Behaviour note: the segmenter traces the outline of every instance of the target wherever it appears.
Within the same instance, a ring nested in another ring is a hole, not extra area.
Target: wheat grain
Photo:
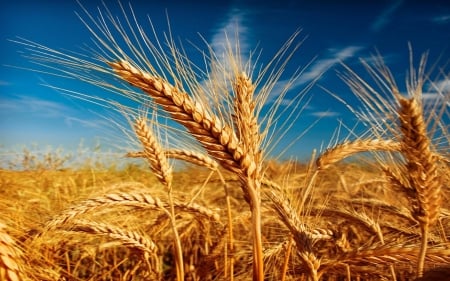
[[[23,271],[21,261],[21,252],[14,241],[11,237],[6,231],[6,226],[0,222],[0,280],[9,281],[19,281],[23,280]]]

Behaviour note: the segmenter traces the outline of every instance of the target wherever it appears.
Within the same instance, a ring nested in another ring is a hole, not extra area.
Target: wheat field
[[[203,71],[193,64],[169,34],[162,41],[154,34],[147,34],[135,20],[131,12],[122,7],[125,21],[121,22],[107,10],[97,19],[86,10],[82,20],[96,40],[96,46],[85,56],[59,51],[25,39],[18,39],[14,42],[26,49],[26,58],[53,73],[103,88],[109,96],[105,98],[87,96],[76,89],[59,89],[88,102],[101,103],[124,116],[128,127],[120,127],[134,145],[124,156],[139,162],[120,168],[116,165],[91,165],[60,169],[65,157],[35,159],[34,165],[26,165],[31,155],[22,158],[22,171],[1,169],[0,248],[0,280],[30,280],[450,280],[450,162],[448,124],[450,95],[442,89],[437,89],[444,102],[425,103],[424,85],[440,77],[428,77],[426,55],[416,64],[412,59],[404,94],[380,56],[369,62],[361,62],[372,79],[368,80],[345,65],[341,78],[364,105],[363,109],[350,108],[358,119],[367,124],[368,133],[358,136],[353,135],[320,151],[312,151],[309,162],[280,161],[269,153],[299,116],[288,112],[301,111],[303,95],[291,102],[286,111],[281,108],[287,88],[281,92],[267,114],[263,114],[263,109],[293,52],[297,50],[295,33],[263,69],[239,57],[239,45],[228,44],[225,64],[206,45],[205,58],[210,67]],[[120,104],[114,97],[124,97],[136,103],[136,107]],[[279,114],[289,115],[286,122],[278,127]],[[329,90],[341,102],[346,102]]]

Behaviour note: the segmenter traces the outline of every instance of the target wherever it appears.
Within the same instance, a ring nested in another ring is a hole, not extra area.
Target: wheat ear
[[[70,231],[80,232],[103,235],[119,241],[125,246],[138,249],[145,253],[152,254],[157,253],[158,249],[157,245],[151,240],[147,237],[135,231],[126,230],[116,226],[109,224],[100,223],[92,221],[82,220],[76,220],[68,226]]]
[[[243,156],[241,164],[243,171],[240,178],[246,200],[250,205],[252,216],[253,246],[253,254],[254,258],[253,265],[253,280],[264,280],[264,259],[262,246],[261,221],[261,197],[260,193],[262,180],[261,163],[262,153],[260,150],[261,139],[257,117],[255,113],[255,102],[253,97],[255,88],[251,80],[244,72],[237,75],[234,87],[235,92],[234,107],[234,111],[235,127],[243,148]]]
[[[417,95],[409,99],[403,97],[399,94],[397,89],[393,89],[400,104],[399,113],[400,125],[403,137],[402,142],[402,151],[407,161],[406,166],[408,173],[408,178],[409,186],[413,188],[415,192],[415,204],[413,204],[413,215],[419,222],[422,234],[422,244],[418,262],[417,277],[423,276],[423,271],[427,246],[429,227],[434,224],[439,214],[441,199],[441,177],[438,173],[437,159],[431,149],[431,142],[427,134],[425,121],[423,115],[423,109],[418,100]],[[416,91],[421,91],[421,83],[418,83]]]
[[[23,276],[22,271],[20,257],[21,251],[17,248],[16,244],[9,234],[7,234],[6,230],[6,226],[0,223],[0,280],[11,281],[18,281],[23,280]]]
[[[153,98],[154,102],[159,105],[170,114],[173,119],[181,124],[205,147],[209,154],[219,162],[226,169],[240,172],[240,163],[243,156],[242,148],[239,145],[238,140],[231,127],[220,121],[220,119],[208,111],[202,104],[193,101],[189,95],[177,89],[161,78],[153,76],[136,68],[126,61],[110,62],[109,64],[118,76],[134,86],[142,90]]]
[[[168,163],[166,155],[156,138],[147,125],[147,120],[143,117],[135,120],[135,132],[142,144],[145,154],[145,158],[149,161],[151,169],[161,182],[167,187],[169,204],[169,215],[174,236],[174,242],[176,254],[175,259],[177,274],[177,280],[182,281],[184,280],[184,265],[181,242],[177,228],[174,203],[172,193],[172,171]]]
[[[236,173],[242,181],[241,186],[246,200],[249,204],[253,215],[254,269],[254,280],[263,280],[263,260],[260,213],[260,198],[259,194],[260,186],[260,175],[261,168],[259,164],[261,157],[259,150],[258,143],[246,144],[246,151],[244,151],[233,129],[209,111],[200,103],[194,102],[188,94],[181,91],[161,78],[153,76],[133,66],[128,62],[123,60],[118,62],[110,62],[109,64],[118,76],[132,85],[142,90],[153,98],[154,102],[162,107],[176,121],[183,125],[203,146],[212,157],[217,160],[222,167]],[[246,94],[248,99],[252,99],[252,95]],[[253,114],[253,110],[247,108],[248,112]],[[253,123],[256,119],[252,119],[249,123]],[[238,96],[240,90],[236,88]],[[238,78],[237,84],[241,83]],[[250,90],[245,87],[245,91]]]
[[[190,151],[185,149],[169,149],[164,151],[167,158],[182,160],[199,166],[207,168],[214,171],[218,169],[218,164],[212,159],[206,155],[194,151]],[[132,158],[145,158],[146,156],[145,152],[129,152],[124,156]]]
[[[135,192],[129,192],[113,193],[94,198],[88,199],[77,204],[66,210],[60,215],[46,223],[45,227],[46,231],[52,229],[68,222],[78,216],[102,208],[106,208],[108,207],[112,209],[118,206],[125,206],[140,209],[150,209],[163,210],[167,215],[168,204],[156,197],[144,192],[137,191]],[[191,213],[205,217],[210,220],[216,221],[220,221],[220,216],[215,212],[205,207],[194,203],[186,204],[179,202],[174,202],[175,207],[177,210]]]
[[[391,140],[372,139],[368,140],[364,139],[359,139],[352,141],[348,141],[326,150],[316,161],[316,166],[320,169],[326,169],[331,165],[344,159],[354,154],[362,152],[371,151],[401,151],[401,143]]]
[[[165,154],[159,143],[154,135],[148,126],[146,118],[142,117],[136,119],[134,126],[135,132],[139,140],[142,144],[143,148],[143,152],[150,165],[150,167],[153,172],[162,183],[167,186],[170,186],[172,181],[172,170],[168,162]]]

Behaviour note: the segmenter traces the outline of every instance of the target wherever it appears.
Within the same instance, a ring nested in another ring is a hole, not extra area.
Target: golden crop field
[[[283,136],[283,132],[272,132],[278,117],[272,114],[262,115],[262,108],[284,67],[276,59],[288,59],[295,35],[282,48],[274,62],[258,72],[250,65],[236,56],[230,43],[227,68],[212,55],[206,56],[213,73],[223,74],[205,85],[196,80],[195,69],[169,36],[164,45],[141,34],[126,34],[120,21],[111,16],[107,25],[92,18],[92,32],[103,52],[93,53],[91,58],[73,56],[21,38],[17,43],[26,46],[30,59],[73,78],[113,91],[138,103],[140,108],[130,108],[111,100],[101,100],[114,110],[122,112],[130,123],[130,135],[141,148],[126,155],[142,162],[119,167],[121,162],[61,169],[65,156],[52,155],[38,159],[28,152],[17,164],[22,170],[0,170],[0,279],[9,281],[24,280],[332,280],[450,280],[450,183],[448,117],[449,92],[440,91],[443,101],[430,106],[424,102],[423,85],[434,77],[427,77],[425,57],[416,65],[411,65],[405,95],[401,92],[388,68],[380,58],[363,64],[374,81],[366,81],[348,67],[342,77],[350,89],[365,105],[363,110],[352,109],[358,119],[368,124],[369,132],[332,145],[320,152],[311,151],[310,162],[278,161],[269,155],[270,143]],[[283,100],[283,92],[271,109],[276,113]],[[300,106],[295,100],[289,106],[294,111]],[[105,75],[115,81],[101,80]],[[288,131],[290,118],[283,129]],[[274,66],[282,69],[270,71]]]

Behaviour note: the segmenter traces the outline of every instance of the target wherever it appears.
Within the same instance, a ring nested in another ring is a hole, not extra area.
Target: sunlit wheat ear
[[[186,93],[182,92],[161,78],[153,76],[136,68],[126,61],[109,63],[118,76],[134,86],[142,90],[153,98],[154,102],[162,107],[173,119],[181,124],[204,146],[208,153],[220,163],[225,168],[232,171],[240,171],[240,163],[243,156],[243,151],[238,142],[236,135],[230,126],[226,124],[207,110],[204,105],[193,101],[191,97]]]
[[[398,99],[400,104],[399,112],[402,134],[403,132],[402,148],[403,154],[407,160],[406,166],[408,174],[409,185],[414,188],[416,192],[417,202],[414,206],[414,217],[423,224],[431,225],[436,221],[439,211],[441,200],[440,190],[441,188],[441,177],[438,172],[437,159],[431,149],[431,142],[426,131],[426,127],[423,116],[422,108],[419,104],[416,98],[407,99],[398,95]],[[418,87],[416,91],[422,91]]]
[[[218,169],[218,163],[208,156],[199,152],[191,151],[184,149],[167,149],[165,152],[166,157],[174,159],[182,160],[198,166],[207,168],[214,171]],[[135,158],[145,158],[145,152],[130,152],[126,154],[126,157]]]
[[[149,163],[151,169],[157,177],[163,184],[167,186],[171,186],[172,178],[172,170],[167,160],[166,155],[163,149],[159,144],[158,140],[152,132],[148,126],[146,118],[141,118],[136,119],[134,126],[135,132],[137,136],[143,147],[143,152],[145,157]]]
[[[145,192],[139,191],[130,192],[112,193],[97,197],[88,199],[77,204],[64,211],[61,215],[57,216],[45,224],[45,230],[47,231],[68,223],[78,216],[104,208],[108,208],[112,213],[115,207],[123,206],[139,210],[152,209],[157,210],[161,210],[170,217],[168,210],[170,206],[159,198]],[[175,201],[174,203],[174,207],[177,211],[195,214],[209,219],[216,222],[220,220],[220,215],[210,209],[194,203],[188,204]]]
[[[67,225],[67,228],[61,228],[72,231],[107,236],[113,239],[119,241],[123,245],[127,247],[135,248],[145,253],[153,255],[157,253],[158,249],[157,245],[150,239],[142,234],[135,231],[126,230],[116,226],[109,224],[105,224],[92,221],[82,220],[75,220],[73,224]]]
[[[413,216],[420,222],[422,233],[422,245],[418,265],[417,276],[422,276],[423,272],[428,240],[429,227],[433,225],[439,214],[441,203],[441,193],[442,177],[438,172],[437,159],[431,151],[431,143],[426,131],[426,126],[424,121],[422,108],[417,99],[420,95],[407,99],[397,95],[400,105],[399,112],[401,128],[403,136],[402,145],[403,154],[407,160],[406,167],[408,174],[409,185],[414,189],[415,193],[413,208]],[[422,86],[419,82],[415,91],[421,91]]]
[[[24,280],[23,278],[24,276],[22,270],[21,252],[14,241],[9,234],[6,233],[6,226],[0,223],[0,280],[9,281],[19,281]]]
[[[436,131],[428,132],[427,125],[435,129],[440,126],[445,109],[445,103],[440,113],[427,120],[435,124],[426,124],[422,91],[426,77],[424,72],[426,56],[422,56],[417,72],[413,69],[412,54],[411,50],[410,55],[410,79],[407,83],[408,97],[402,96],[390,70],[379,57],[374,68],[366,63],[364,65],[384,94],[389,93],[395,100],[388,100],[365,81],[348,68],[350,75],[344,79],[358,98],[362,101],[367,111],[366,113],[356,113],[359,117],[371,124],[375,136],[395,138],[399,142],[401,154],[405,161],[395,161],[394,166],[405,173],[405,176],[400,176],[385,163],[382,158],[377,159],[396,187],[402,187],[412,204],[412,214],[419,223],[422,235],[420,251],[417,263],[417,276],[422,276],[428,242],[429,228],[435,222],[440,210],[442,177],[438,171],[438,162],[442,157],[438,157],[431,139]],[[392,120],[393,115],[396,120]]]
[[[256,114],[255,113],[255,101],[253,97],[255,88],[250,79],[245,73],[242,73],[237,76],[234,86],[235,90],[234,107],[234,117],[235,127],[244,151],[244,157],[243,161],[250,163],[246,166],[250,167],[246,171],[247,175],[252,177],[261,172],[255,169],[260,169],[261,154],[260,147],[262,139]],[[256,177],[260,177],[258,174]]]
[[[357,139],[357,140],[345,142],[338,145],[334,147],[328,149],[317,158],[316,164],[319,169],[326,169],[331,165],[344,159],[354,154],[363,152],[372,151],[386,151],[397,152],[401,150],[401,143],[391,140],[369,139],[370,140],[361,139]]]

